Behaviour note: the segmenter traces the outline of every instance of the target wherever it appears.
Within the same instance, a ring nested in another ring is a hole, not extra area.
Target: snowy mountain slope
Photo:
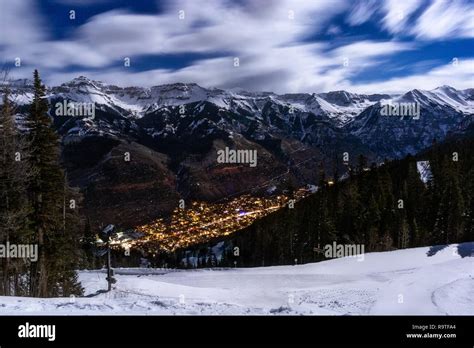
[[[9,315],[22,314],[42,315],[53,314],[65,315],[74,314],[145,314],[168,315],[176,314],[219,315],[251,314],[256,315],[280,314],[331,315],[413,314],[422,315],[474,315],[474,242],[456,245],[416,248],[395,251],[365,254],[364,260],[359,262],[357,258],[345,258],[304,265],[239,269],[185,270],[117,269],[117,286],[112,292],[85,298],[65,298],[41,299],[10,297],[0,297],[0,313]],[[80,278],[87,294],[94,294],[106,286],[104,271],[80,271]]]
[[[212,104],[217,112],[224,111],[231,114],[231,120],[222,120],[233,132],[243,132],[251,122],[259,131],[259,135],[277,130],[287,136],[318,146],[325,145],[315,139],[328,132],[327,127],[341,128],[343,135],[354,135],[363,142],[381,146],[382,156],[399,157],[415,149],[410,142],[421,139],[420,144],[425,147],[431,142],[433,137],[443,138],[451,131],[466,127],[471,121],[474,111],[474,89],[457,90],[449,86],[442,86],[431,91],[427,91],[415,89],[399,96],[392,96],[384,94],[365,95],[339,91],[316,94],[303,93],[278,95],[270,92],[253,93],[240,90],[207,89],[193,83],[178,83],[147,88],[139,87],[121,87],[110,85],[81,76],[59,86],[48,87],[47,94],[53,108],[55,102],[64,100],[80,103],[94,103],[99,110],[116,114],[118,118],[124,118],[133,124],[135,120],[153,114],[158,118],[178,108],[183,118],[190,115],[198,119],[208,116],[202,113],[206,105]],[[380,117],[381,103],[418,103],[421,107],[422,120],[416,123],[402,121],[396,117]],[[31,81],[26,80],[18,80],[11,83],[13,98],[19,105],[24,105],[31,101],[32,93]],[[94,124],[78,122],[73,128],[81,130],[80,134],[90,134],[89,129],[95,129],[93,133],[114,134],[113,126],[104,126],[98,121]],[[385,148],[387,144],[371,141],[378,136],[390,142],[394,140],[399,144],[400,149],[390,151]],[[176,129],[176,124],[163,127]],[[121,132],[120,126],[115,132]],[[427,134],[433,131],[433,136]]]
[[[354,94],[343,91],[326,93],[320,95],[312,94],[295,94],[277,95],[273,93],[254,93],[243,91],[227,91],[219,89],[206,89],[194,83],[185,84],[179,83],[156,86],[150,88],[134,87],[123,88],[88,79],[82,75],[61,85],[48,88],[48,95],[62,98],[77,102],[93,102],[111,107],[117,106],[133,114],[144,114],[164,106],[176,106],[201,101],[208,101],[222,108],[233,111],[243,109],[259,113],[267,101],[282,105],[291,105],[296,109],[315,112],[324,112],[333,117],[342,112],[362,111],[366,107],[373,104],[379,99],[368,96]],[[13,91],[19,94],[30,92],[31,88],[31,80],[16,80],[11,84]],[[31,101],[32,94],[28,94],[17,102],[26,103]]]
[[[282,132],[286,136],[301,140],[312,145],[322,146],[327,145],[327,141],[322,142],[317,139],[332,132],[329,128],[341,128],[343,135],[354,135],[366,144],[371,144],[373,148],[380,147],[381,156],[399,157],[429,145],[434,138],[442,139],[451,131],[466,128],[471,121],[474,114],[474,94],[472,89],[460,91],[448,86],[442,86],[431,91],[427,91],[415,89],[399,96],[390,96],[385,94],[365,95],[339,91],[316,94],[301,93],[279,95],[267,92],[253,93],[239,90],[227,91],[219,89],[207,89],[193,83],[186,84],[180,83],[145,88],[139,87],[120,87],[109,85],[81,76],[61,85],[48,88],[47,94],[52,106],[58,101],[66,100],[78,103],[94,103],[99,110],[116,114],[118,118],[126,119],[117,123],[129,121],[133,125],[134,121],[151,114],[162,119],[168,113],[179,108],[181,117],[192,116],[198,119],[208,116],[202,113],[206,105],[212,104],[215,108],[214,116],[219,112],[224,111],[231,114],[230,119],[222,120],[222,124],[235,133],[247,130],[250,123],[259,130],[259,135],[274,131]],[[418,103],[421,109],[421,120],[408,120],[397,117],[380,117],[381,104],[389,102],[396,103]],[[114,134],[113,120],[108,120],[108,126],[98,121],[92,123],[75,120],[76,134],[94,134]],[[21,106],[31,101],[32,94],[31,83],[27,80],[18,80],[11,83],[13,98]],[[158,130],[179,128],[176,124],[168,125]],[[394,142],[398,144],[397,149],[385,149]],[[119,126],[115,133],[122,131]],[[152,134],[157,130],[151,130]]]
[[[423,108],[436,108],[449,107],[462,113],[471,114],[474,112],[474,103],[469,99],[470,95],[469,90],[457,90],[452,87],[445,85],[430,91],[415,89],[393,99],[394,102],[418,102]]]
[[[470,113],[474,110],[473,89],[457,90],[449,86],[442,86],[430,91],[413,90],[402,96],[397,97],[384,94],[365,95],[352,93],[345,91],[337,91],[315,94],[304,93],[279,95],[269,92],[250,92],[239,90],[206,89],[194,83],[179,83],[155,86],[150,88],[138,87],[120,87],[89,79],[85,76],[80,76],[59,86],[52,86],[47,88],[48,95],[65,98],[77,102],[94,102],[101,105],[117,106],[131,113],[142,114],[163,106],[175,106],[200,101],[209,101],[222,108],[235,111],[239,108],[245,108],[254,112],[261,111],[262,106],[268,101],[282,105],[287,105],[306,112],[323,113],[332,118],[336,118],[341,125],[350,120],[349,115],[355,116],[368,107],[382,100],[397,98],[401,100],[410,100],[419,96],[429,99],[441,105],[449,105],[463,112]],[[16,101],[21,104],[28,103],[31,99],[32,84],[29,79],[13,80],[10,84],[15,95],[22,95]]]
[[[377,151],[380,156],[391,158],[401,157],[410,153],[414,154],[428,147],[435,141],[442,141],[450,134],[463,133],[474,120],[474,105],[470,90],[460,91],[448,86],[443,86],[431,91],[415,89],[397,97],[387,99],[383,99],[367,108],[350,122],[343,127],[347,132],[354,135],[370,148]],[[399,105],[414,105],[419,108],[419,116],[412,116],[384,115],[383,109],[386,104]]]

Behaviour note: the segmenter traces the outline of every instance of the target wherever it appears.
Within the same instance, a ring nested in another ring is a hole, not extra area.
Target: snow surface
[[[108,315],[112,314],[167,315],[181,314],[188,315],[265,315],[272,314],[295,315],[373,315],[377,314],[446,315],[474,315],[474,242],[456,245],[427,247],[366,254],[363,261],[353,258],[344,258],[303,265],[270,267],[203,270],[116,269],[117,284],[111,293],[96,293],[106,287],[104,271],[79,271],[80,279],[88,297],[39,299],[15,297],[0,297],[0,314],[5,315]]]

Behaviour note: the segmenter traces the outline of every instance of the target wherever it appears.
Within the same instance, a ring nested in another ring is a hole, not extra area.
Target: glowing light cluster
[[[143,235],[140,239],[126,241],[128,248],[137,248],[153,252],[171,252],[194,245],[207,242],[212,239],[229,235],[250,225],[256,220],[286,206],[290,198],[284,194],[276,196],[266,197],[256,197],[249,195],[244,195],[220,204],[201,202],[192,202],[187,209],[176,208],[169,219],[161,218],[148,224],[134,228]],[[299,189],[294,196],[295,202],[310,193],[305,189]]]

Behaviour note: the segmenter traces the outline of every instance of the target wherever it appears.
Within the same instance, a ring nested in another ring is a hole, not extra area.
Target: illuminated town
[[[160,218],[149,224],[136,227],[136,231],[141,233],[141,237],[136,239],[124,238],[116,239],[111,245],[126,248],[144,249],[154,252],[171,252],[194,245],[207,242],[213,238],[227,236],[250,225],[256,220],[286,206],[290,199],[287,195],[281,195],[266,197],[256,197],[249,195],[245,195],[220,203],[193,202],[185,209],[176,208],[170,218]],[[307,189],[300,189],[295,192],[294,197],[295,202],[308,195],[311,191]]]

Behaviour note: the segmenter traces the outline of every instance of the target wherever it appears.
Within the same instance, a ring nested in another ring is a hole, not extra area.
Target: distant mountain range
[[[315,94],[300,93],[279,95],[269,92],[258,93],[204,88],[196,84],[179,83],[148,88],[112,86],[81,76],[61,85],[46,88],[51,107],[50,113],[64,144],[63,154],[70,181],[84,190],[86,198],[86,208],[95,221],[110,222],[130,226],[149,221],[172,210],[181,198],[188,200],[200,199],[212,201],[241,193],[264,193],[268,191],[282,190],[289,185],[315,184],[318,179],[318,166],[323,163],[329,176],[336,168],[343,173],[342,156],[346,151],[353,164],[361,153],[373,161],[382,161],[386,158],[397,158],[423,150],[435,140],[441,141],[450,135],[462,134],[472,128],[474,112],[474,89],[457,90],[449,86],[443,86],[430,91],[416,89],[400,95],[377,94],[367,95],[339,91]],[[217,163],[217,150],[225,147],[258,150],[258,165],[254,168],[243,165]],[[32,96],[31,81],[17,80],[11,82],[12,98],[19,106],[17,120],[19,127],[26,127],[24,116]],[[64,102],[95,103],[95,117],[69,117],[55,115],[55,104]],[[419,118],[408,116],[385,116],[382,110],[387,103],[414,103],[419,105]],[[123,161],[126,151],[132,156],[130,162]]]

